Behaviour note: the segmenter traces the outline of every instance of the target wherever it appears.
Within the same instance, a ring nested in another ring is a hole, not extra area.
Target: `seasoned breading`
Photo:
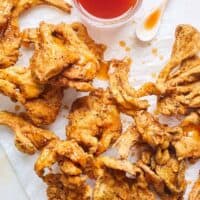
[[[63,93],[63,89],[58,87],[47,85],[42,85],[36,82],[32,76],[30,68],[25,68],[19,67],[13,66],[15,67],[11,67],[4,69],[0,69],[0,92],[9,97],[13,100],[19,102],[23,104],[26,110],[26,114],[31,121],[37,126],[46,125],[50,124],[55,121],[59,111],[62,103]]]
[[[31,121],[37,126],[48,125],[54,122],[60,110],[62,104],[63,94],[63,89],[58,87],[48,86],[46,86],[44,92],[37,98],[28,100],[24,105],[24,106],[26,110],[26,114]]]
[[[177,28],[176,33],[176,37],[172,53],[171,59],[161,72],[157,81],[157,86],[162,94],[158,98],[158,103],[157,110],[159,113],[172,116],[173,115],[186,115],[192,110],[198,109],[200,106],[200,72],[200,59],[198,56],[200,49],[200,33],[196,29],[191,26],[187,25],[182,25]]]
[[[93,73],[96,73],[96,68],[98,68],[98,61],[90,50],[84,42],[80,40],[76,33],[70,25],[62,23],[58,25],[54,25],[43,23],[41,23],[38,30],[30,29],[25,31],[22,37],[25,44],[34,43],[35,48],[35,52],[31,60],[31,67],[34,74],[37,79],[41,82],[46,82],[50,79],[60,74],[64,69],[69,68],[70,73],[66,70],[64,76],[70,80],[77,79],[77,80],[86,79],[90,79],[90,76],[94,77]],[[87,74],[84,73],[87,72]]]
[[[15,64],[19,56],[19,49],[21,45],[21,37],[19,27],[19,17],[21,13],[29,8],[33,7],[37,5],[44,4],[52,5],[61,9],[69,13],[71,8],[71,6],[63,0],[59,0],[55,1],[51,0],[25,0],[13,1],[15,0],[8,2],[10,3],[5,5],[8,6],[4,9],[3,7],[2,9],[6,12],[4,16],[5,18],[7,14],[9,14],[8,19],[6,19],[6,24],[1,31],[0,44],[0,68],[5,68]],[[6,7],[5,6],[2,2],[0,6]],[[2,23],[5,22],[5,19],[3,19]],[[11,12],[10,14],[10,10],[11,8]],[[1,25],[1,20],[0,23]]]
[[[191,192],[190,192],[188,200],[199,200],[200,198],[200,178],[198,178],[198,179],[193,186]]]
[[[14,100],[18,101],[22,103],[26,102],[29,99],[36,98],[43,92],[44,86],[40,84],[39,84],[34,80],[32,76],[30,68],[26,68],[15,66],[14,67],[10,67],[5,69],[0,69],[0,92],[1,92],[10,97]]]
[[[197,29],[189,25],[179,25],[176,29],[175,38],[176,36],[176,39],[173,48],[170,61],[167,64],[161,72],[157,81],[158,86],[163,93],[164,87],[163,89],[164,85],[163,85],[168,78],[170,74],[173,70],[175,68],[185,60],[194,56],[199,52],[200,48],[200,34]]]
[[[47,184],[47,192],[48,200],[90,200],[92,195],[92,190],[90,186],[86,184],[86,177],[74,176],[68,176],[61,174],[48,174],[44,179],[44,180]]]
[[[179,133],[180,130],[175,128],[173,129],[159,123],[158,119],[151,114],[145,111],[138,111],[135,115],[134,117],[136,125],[136,129],[140,135],[142,139],[142,141],[146,143],[151,146],[151,147],[156,148],[159,146],[160,146],[164,149],[168,147],[172,138],[172,137],[171,133],[175,134],[174,135]]]
[[[155,196],[153,192],[149,189],[143,173],[139,168],[127,161],[121,160],[117,160],[112,158],[106,157],[100,157],[99,159],[98,157],[98,161],[102,167],[104,167],[96,182],[96,184],[94,190],[94,200],[101,200],[105,199],[112,200],[133,200],[142,199],[147,200],[145,199],[155,200]],[[134,179],[130,179],[126,177],[126,172],[129,173],[134,176]]]
[[[186,187],[185,173],[186,165],[184,161],[178,161],[176,157],[167,150],[161,150],[159,147],[155,153],[148,151],[143,153],[142,158],[137,164],[144,171],[146,178],[147,182],[151,184],[155,189],[162,199],[177,199],[182,198]]]
[[[183,130],[183,133],[182,137],[178,140],[173,142],[173,145],[175,149],[177,157],[181,160],[184,159],[189,158],[196,159],[200,158],[200,153],[199,149],[200,141],[200,117],[199,115],[195,113],[191,113],[190,115],[185,118],[182,122],[181,126]]]
[[[129,155],[131,149],[135,144],[139,143],[140,139],[140,135],[139,134],[133,125],[131,125],[126,131],[126,132],[121,135],[113,146],[116,148],[117,148],[118,153],[121,159],[127,159]]]
[[[17,1],[18,0],[2,0],[0,4],[0,29],[1,29],[5,26],[9,19],[11,15],[12,11],[12,10],[14,7]]]
[[[82,97],[78,99],[73,103],[69,116],[69,124],[66,128],[67,134],[68,139],[74,139],[88,151],[91,153],[99,154],[107,150],[114,141],[120,136],[121,130],[121,124],[119,112],[112,99],[108,90],[104,91],[105,90],[98,89],[93,92],[88,96]]]
[[[83,150],[76,142],[67,140],[68,141],[54,140],[45,147],[43,149],[40,155],[35,164],[35,170],[38,175],[38,176],[43,177],[45,176],[44,171],[45,173],[45,169],[49,169],[56,163],[59,165],[61,165],[61,169],[63,172],[67,172],[66,176],[67,175],[77,175],[77,171],[78,169],[81,175],[83,170],[85,166],[86,167],[88,163],[86,162],[90,162],[92,158],[89,154],[85,153]],[[63,163],[66,159],[67,162],[69,162],[64,164],[69,164],[68,169],[69,170],[63,170]],[[73,169],[77,168],[76,169],[76,170]]]
[[[1,125],[5,125],[11,128],[13,131],[15,135],[15,144],[19,151],[21,151],[28,154],[34,154],[37,150],[41,150],[44,147],[51,141],[57,139],[56,135],[50,131],[38,128],[32,125],[32,124],[21,117],[7,112],[0,112],[0,123]]]
[[[138,110],[143,110],[147,109],[149,105],[147,100],[141,100],[140,97],[141,97],[157,93],[158,92],[154,84],[150,83],[147,83],[144,85],[138,90],[133,89],[131,86],[128,82],[128,75],[130,68],[131,60],[127,58],[121,61],[114,60],[111,62],[111,66],[115,68],[113,73],[109,75],[110,90],[114,98],[123,112],[128,113],[126,114],[134,115],[134,112]]]

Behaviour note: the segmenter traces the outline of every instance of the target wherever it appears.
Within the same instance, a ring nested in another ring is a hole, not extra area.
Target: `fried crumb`
[[[160,60],[163,60],[165,58],[161,55],[159,56]]]
[[[158,49],[157,48],[153,48],[152,50],[152,54],[155,56],[158,56]]]
[[[120,48],[121,47],[126,47],[126,42],[124,41],[119,41]]]
[[[125,49],[128,53],[129,51],[130,53],[131,49],[130,47],[126,47]]]
[[[151,74],[152,78],[156,78],[157,77],[157,73],[154,72]]]
[[[65,104],[63,107],[64,109],[68,110],[69,108],[69,106]]]
[[[18,112],[21,108],[19,105],[15,105],[15,111]]]

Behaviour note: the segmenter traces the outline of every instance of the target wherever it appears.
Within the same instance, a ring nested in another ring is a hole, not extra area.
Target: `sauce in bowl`
[[[78,1],[85,10],[92,15],[99,18],[110,19],[118,17],[122,15],[126,12],[132,7],[133,7],[137,4],[137,0],[78,0]]]

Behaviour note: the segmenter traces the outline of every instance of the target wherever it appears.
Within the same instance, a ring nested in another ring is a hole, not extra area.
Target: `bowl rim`
[[[91,25],[98,27],[104,28],[117,27],[129,22],[130,21],[133,19],[134,15],[136,12],[140,7],[142,3],[142,0],[137,0],[136,4],[130,8],[126,12],[119,16],[114,18],[104,19],[106,18],[100,18],[95,16],[91,14],[85,9],[84,8],[79,2],[79,0],[72,0],[76,9],[80,12],[79,13],[83,19]]]

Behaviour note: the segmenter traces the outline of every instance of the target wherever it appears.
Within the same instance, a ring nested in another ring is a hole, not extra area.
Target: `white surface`
[[[125,26],[115,30],[98,30],[94,28],[88,27],[91,34],[97,41],[107,44],[109,48],[106,53],[106,58],[121,58],[127,55],[133,59],[133,64],[130,76],[130,82],[136,87],[149,80],[153,80],[152,73],[158,73],[166,61],[169,57],[173,41],[174,31],[177,24],[184,23],[190,23],[200,29],[200,11],[199,13],[200,4],[200,0],[170,0],[170,1],[163,19],[160,30],[157,36],[150,44],[142,43],[138,42],[135,37],[135,23],[133,22]],[[35,174],[33,168],[35,159],[37,158],[37,155],[31,157],[20,153],[16,149],[13,143],[13,136],[9,130],[1,126],[0,131],[0,142],[5,150],[21,184],[30,200],[46,200],[45,186]],[[39,22],[43,20],[52,23],[80,21],[76,11],[73,11],[71,16],[64,14],[56,9],[43,6],[41,6],[25,13],[21,18],[21,28],[34,27],[38,26]],[[6,181],[0,182],[0,191],[1,199],[8,200],[16,200],[16,198],[20,193],[18,189],[16,188],[12,190],[11,187],[15,182],[15,178],[6,179]],[[68,121],[63,117],[67,115],[67,110],[64,109],[57,120],[50,128],[63,138],[65,137],[65,126]],[[155,3],[159,3],[159,0],[144,0],[141,8],[135,17],[135,21],[138,21],[143,16],[145,11],[149,10],[153,7]],[[7,97],[0,96],[0,110],[5,110],[14,111],[14,105]],[[196,163],[187,171],[186,176],[187,180],[193,180],[197,179],[200,163]],[[22,55],[19,60],[18,64],[22,66],[28,66],[30,57],[33,53],[31,51],[25,52],[22,49]],[[73,100],[78,94],[73,90],[68,90],[65,94],[64,103],[70,106]],[[130,53],[123,50],[118,44],[120,40],[126,41],[128,47],[132,47]],[[0,158],[0,180],[3,175],[12,169],[6,168],[4,172],[1,168],[5,163],[4,159]],[[153,55],[151,52],[154,47],[158,48],[158,56]],[[99,86],[100,83],[103,86],[107,84],[96,80],[95,85]],[[150,102],[155,105],[155,97],[150,97]],[[1,190],[2,188],[7,188],[3,193]],[[164,56],[161,61],[160,56]],[[23,197],[19,199],[23,200]]]

